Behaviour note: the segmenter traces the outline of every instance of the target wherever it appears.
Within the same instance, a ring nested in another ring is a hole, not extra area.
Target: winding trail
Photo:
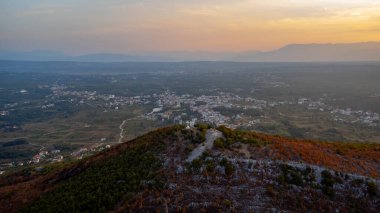
[[[127,120],[123,120],[123,121],[120,125],[119,127],[120,131],[118,143],[122,143],[123,137],[124,139],[124,133],[123,135],[124,131],[124,128],[123,127],[125,124]]]
[[[204,144],[203,143],[198,145],[198,147],[197,147],[192,151],[187,159],[187,162],[190,162],[202,155],[203,153],[206,149],[211,149],[213,148],[213,144],[215,140],[215,139],[223,137],[223,135],[220,131],[213,129],[208,129],[206,133],[206,140]]]

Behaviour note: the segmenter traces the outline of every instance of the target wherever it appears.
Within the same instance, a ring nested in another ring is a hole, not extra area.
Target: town
[[[114,94],[101,94],[96,91],[86,91],[71,90],[65,85],[59,85],[55,84],[50,86],[42,86],[51,90],[51,94],[46,96],[44,102],[33,106],[35,110],[46,111],[58,106],[64,102],[73,106],[90,107],[96,108],[105,113],[112,111],[123,111],[124,106],[146,106],[152,109],[150,112],[135,116],[141,119],[149,120],[160,123],[163,125],[180,124],[193,128],[196,123],[206,123],[215,126],[223,125],[233,129],[240,128],[251,129],[255,130],[263,121],[267,120],[271,121],[270,113],[283,107],[302,107],[306,112],[313,113],[313,112],[324,113],[332,122],[343,123],[349,125],[362,125],[374,128],[380,127],[380,119],[379,114],[370,111],[356,110],[349,108],[344,109],[326,104],[326,97],[322,97],[316,100],[311,98],[301,97],[293,99],[276,101],[263,100],[250,96],[243,97],[236,94],[223,92],[218,89],[214,89],[214,95],[202,95],[198,96],[187,94],[176,94],[174,91],[166,90],[161,93],[154,93],[149,95],[133,96],[118,96]],[[63,153],[58,149],[53,149],[49,150],[43,147],[29,160],[17,161],[5,163],[0,166],[0,174],[3,174],[6,169],[33,164],[43,164],[49,162],[61,162],[67,159],[80,159],[106,149],[115,144],[114,141],[110,141],[106,138],[101,138],[99,142],[87,145],[68,153]],[[1,107],[0,112],[0,116],[8,116],[19,107],[30,104],[29,102],[16,102],[14,103],[8,103]],[[20,126],[14,125],[10,127],[13,131],[17,131]],[[27,95],[27,91],[20,88],[20,94]],[[122,129],[119,142],[122,139],[123,129]]]

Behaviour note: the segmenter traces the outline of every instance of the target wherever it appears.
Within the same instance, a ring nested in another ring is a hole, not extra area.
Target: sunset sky
[[[380,41],[380,0],[198,0],[65,0],[0,0],[0,50],[15,51],[25,51],[46,49],[61,51],[72,54],[78,54],[100,52],[128,53],[166,51],[228,51],[269,50],[277,48],[290,43],[341,43],[371,41]]]

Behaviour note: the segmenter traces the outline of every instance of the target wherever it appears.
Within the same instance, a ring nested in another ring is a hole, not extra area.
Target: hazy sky
[[[380,0],[123,0],[49,0],[0,0],[0,50],[34,50],[47,49],[63,51],[74,54],[97,52],[113,52],[118,53],[160,51],[225,51],[270,50],[291,43],[327,43],[371,41],[380,41]]]

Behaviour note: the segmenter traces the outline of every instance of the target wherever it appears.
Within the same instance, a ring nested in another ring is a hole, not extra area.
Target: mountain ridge
[[[368,42],[348,43],[328,43],[320,44],[316,43],[306,44],[289,44],[277,49],[270,51],[221,52],[210,52],[204,51],[186,52],[155,52],[135,54],[96,53],[73,56],[67,55],[61,52],[53,51],[10,52],[0,52],[0,60],[33,61],[65,61],[88,62],[167,62],[190,61],[225,61],[248,62],[308,62],[357,61],[380,61],[380,42],[372,41]]]
[[[318,44],[314,43],[310,44],[290,44],[278,49],[272,51],[266,52],[262,52],[245,56],[245,58],[238,58],[237,61],[273,62],[277,61],[286,62],[321,62],[344,61],[376,61],[380,60],[380,42],[362,42],[358,43],[341,43],[333,44],[335,43]]]

